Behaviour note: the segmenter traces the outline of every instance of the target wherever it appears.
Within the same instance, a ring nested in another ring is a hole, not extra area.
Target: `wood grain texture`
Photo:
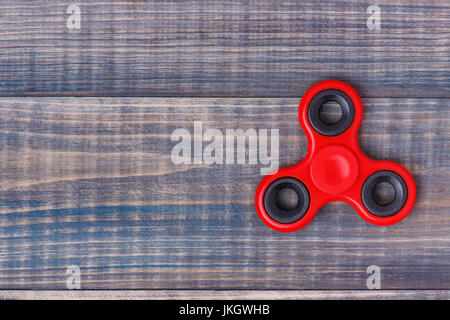
[[[0,300],[86,300],[189,300],[299,300],[315,300],[319,299],[332,300],[352,300],[356,299],[373,300],[450,300],[450,292],[447,290],[259,290],[255,291],[249,290],[139,290],[25,290],[4,290],[0,292]]]
[[[70,265],[81,266],[82,289],[366,289],[367,267],[374,264],[382,267],[382,289],[448,289],[450,285],[450,189],[448,183],[450,179],[450,113],[447,99],[414,99],[374,98],[364,99],[365,117],[360,134],[361,148],[372,158],[397,161],[411,171],[418,186],[418,198],[414,210],[404,221],[392,227],[376,227],[364,222],[347,204],[333,203],[325,206],[307,228],[299,232],[284,234],[270,230],[257,218],[253,202],[254,192],[261,178],[259,165],[174,165],[169,158],[174,143],[169,138],[176,127],[192,130],[193,120],[202,120],[205,128],[280,129],[280,160],[283,167],[297,162],[306,154],[306,139],[297,122],[298,99],[254,98],[4,98],[0,99],[0,289],[66,289],[66,268]]]
[[[61,96],[176,96],[199,97],[299,97],[312,83],[329,78],[337,78],[349,82],[365,97],[431,97],[442,98],[450,96],[450,3],[446,0],[381,0],[375,2],[381,7],[381,29],[379,33],[369,31],[366,26],[368,6],[374,4],[373,0],[283,1],[264,0],[254,1],[126,1],[118,0],[81,2],[81,30],[67,30],[66,23],[68,16],[65,9],[75,1],[61,0],[35,1],[22,0],[0,2],[0,96]]]

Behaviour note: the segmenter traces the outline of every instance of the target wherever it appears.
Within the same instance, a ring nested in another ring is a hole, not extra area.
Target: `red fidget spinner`
[[[360,150],[357,139],[357,135],[363,116],[363,104],[357,92],[348,84],[335,80],[326,80],[313,85],[305,94],[301,100],[299,110],[299,121],[307,137],[308,143],[307,156],[299,163],[290,167],[282,168],[263,178],[256,191],[255,204],[258,215],[266,225],[278,231],[289,232],[298,230],[306,226],[314,217],[319,209],[325,204],[332,201],[343,201],[349,203],[363,219],[373,224],[385,226],[397,223],[407,216],[412,209],[416,198],[416,186],[410,173],[399,164],[388,161],[380,161],[369,158]],[[329,124],[323,121],[320,116],[320,108],[326,101],[336,101],[342,109],[342,116],[337,123]],[[395,199],[387,205],[377,204],[373,194],[375,187],[382,182],[389,182],[395,188]],[[296,192],[298,201],[294,208],[280,208],[277,203],[277,196],[282,189],[290,189]]]

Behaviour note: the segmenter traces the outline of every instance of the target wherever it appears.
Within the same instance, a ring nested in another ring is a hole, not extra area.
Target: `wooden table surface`
[[[384,0],[375,2],[380,7],[381,31],[368,31],[366,11],[373,1],[150,1],[85,1],[78,3],[81,10],[81,29],[69,30],[66,24],[71,1],[3,1],[0,9],[0,298],[33,298],[33,293],[16,289],[64,290],[43,292],[37,297],[73,295],[66,290],[67,268],[76,264],[81,269],[81,290],[150,290],[143,297],[196,297],[216,295],[234,297],[320,297],[322,290],[344,290],[335,297],[371,297],[367,290],[368,266],[380,266],[382,290],[436,290],[415,292],[413,296],[450,298],[450,3],[446,0]],[[345,203],[331,203],[322,208],[308,228],[292,233],[279,233],[266,227],[255,213],[253,197],[260,179],[260,165],[175,165],[171,160],[171,133],[179,127],[192,131],[194,121],[202,121],[204,128],[280,129],[280,167],[295,164],[305,156],[307,144],[296,117],[301,96],[313,83],[330,78],[346,81],[358,91],[366,108],[359,138],[362,150],[372,158],[398,161],[413,174],[418,188],[417,204],[409,216],[397,225],[381,228],[366,223]],[[117,293],[112,296],[136,296],[136,291]]]

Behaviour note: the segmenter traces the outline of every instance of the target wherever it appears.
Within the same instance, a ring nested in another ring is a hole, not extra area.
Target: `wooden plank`
[[[20,0],[0,3],[0,96],[7,96],[100,96],[275,97],[297,97],[315,82],[329,78],[336,78],[351,83],[365,97],[450,97],[450,3],[446,0],[387,0],[375,1],[381,8],[381,31],[375,32],[367,29],[367,8],[375,3],[371,0],[309,1],[178,1],[83,1],[81,5],[81,30],[69,30],[66,25],[69,15],[65,11],[74,1],[64,0],[33,1]]]
[[[381,289],[447,289],[450,284],[450,215],[449,160],[450,113],[447,99],[394,99],[378,98],[364,99],[365,117],[360,134],[361,148],[372,158],[398,161],[412,172],[418,186],[418,200],[413,212],[402,223],[389,227],[375,227],[365,222],[346,204],[334,203],[326,205],[307,228],[295,233],[283,234],[269,229],[257,218],[253,202],[254,192],[261,178],[260,164],[252,165],[175,165],[169,156],[176,142],[171,142],[171,133],[179,127],[192,131],[193,121],[203,121],[203,128],[280,129],[280,166],[293,165],[306,154],[306,139],[297,122],[298,99],[142,98],[1,98],[0,103],[0,289],[66,289],[67,266],[80,265],[82,289],[366,289],[367,270],[368,265],[379,265],[382,271]]]
[[[339,300],[345,299],[350,300],[354,299],[377,300],[450,300],[450,294],[448,290],[354,290],[268,290],[264,291],[238,290],[233,291],[225,290],[51,290],[47,291],[43,290],[5,290],[0,292],[0,299],[29,300],[91,300],[95,299],[108,300],[216,300],[310,300],[312,299]]]

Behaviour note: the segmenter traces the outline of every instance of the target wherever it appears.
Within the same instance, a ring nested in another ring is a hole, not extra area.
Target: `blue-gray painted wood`
[[[450,97],[450,5],[447,0],[357,1],[348,0],[332,1],[245,1],[156,1],[90,0],[81,2],[81,30],[69,30],[65,24],[70,15],[65,11],[74,1],[64,0],[32,1],[19,0],[0,3],[0,96],[117,96],[254,97],[299,97],[312,83],[329,78],[339,78],[355,86],[363,97]],[[367,29],[367,7],[377,3],[381,9],[381,31],[374,32]]]
[[[0,106],[0,289],[66,289],[67,266],[80,265],[83,289],[366,289],[366,268],[370,265],[381,266],[382,289],[445,289],[449,287],[450,247],[450,161],[450,116],[447,99],[400,99],[386,98],[364,99],[365,117],[360,134],[361,148],[372,158],[395,160],[412,172],[418,187],[418,201],[411,214],[399,224],[388,227],[376,227],[364,222],[348,205],[337,203],[326,205],[308,227],[295,233],[284,234],[268,229],[257,217],[252,200],[260,178],[260,165],[174,165],[169,158],[174,143],[169,136],[177,127],[192,130],[193,120],[202,120],[204,128],[269,128],[280,128],[280,160],[283,167],[298,162],[306,153],[306,140],[296,120],[299,99],[143,98],[1,98]]]

